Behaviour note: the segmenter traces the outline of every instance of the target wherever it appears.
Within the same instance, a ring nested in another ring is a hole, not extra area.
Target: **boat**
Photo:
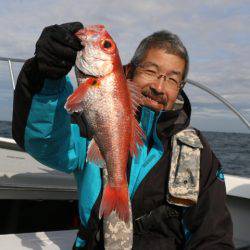
[[[49,168],[43,165],[34,159],[20,148],[13,139],[0,137],[0,203],[2,212],[5,208],[6,213],[1,212],[0,225],[0,245],[2,250],[37,249],[44,249],[48,250],[61,249],[71,249],[77,233],[78,218],[77,213],[77,191],[73,175],[63,173]],[[236,176],[226,174],[225,179],[227,194],[227,204],[231,213],[234,226],[234,240],[236,249],[246,250],[250,248],[250,178]],[[206,91],[220,100],[237,115],[246,126],[250,128],[249,122],[235,107],[222,97],[207,87],[195,81],[188,80],[189,83]],[[15,85],[12,67],[12,62],[22,63],[26,60],[15,58],[8,58],[0,57],[0,61],[8,61],[11,80],[14,89]],[[58,221],[58,217],[66,219],[62,221]],[[3,229],[3,220],[5,224]]]

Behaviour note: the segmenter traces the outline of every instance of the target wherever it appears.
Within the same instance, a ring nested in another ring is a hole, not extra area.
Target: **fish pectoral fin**
[[[94,139],[92,139],[89,145],[87,153],[87,161],[89,162],[93,162],[97,165],[102,168],[103,167],[105,166],[105,162],[98,146]]]
[[[71,113],[75,112],[79,112],[83,111],[83,103],[84,97],[89,88],[96,80],[95,78],[87,78],[87,80],[82,84],[80,84],[78,88],[68,97],[64,107],[67,111],[67,112]]]
[[[130,145],[130,155],[133,156],[137,156],[138,152],[138,147],[143,145],[144,144],[143,139],[144,141],[146,137],[138,122],[134,116],[133,115],[131,120],[132,124],[132,129]]]

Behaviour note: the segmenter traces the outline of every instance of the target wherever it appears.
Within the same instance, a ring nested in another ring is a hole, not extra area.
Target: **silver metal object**
[[[24,63],[26,60],[25,59],[15,58],[4,57],[0,57],[0,61],[8,61],[15,62]]]
[[[8,60],[10,74],[12,82],[13,90],[15,89],[15,82],[13,73],[12,69],[12,65],[10,60]]]
[[[199,82],[188,79],[187,80],[186,82],[199,88],[207,92],[215,97],[228,107],[231,111],[237,115],[246,126],[250,129],[250,124],[249,122],[240,111],[239,111],[228,101],[220,95],[206,86],[202,84],[199,83]]]
[[[24,63],[26,61],[23,59],[16,58],[0,57],[0,61],[7,61],[9,66],[9,70],[12,83],[13,89],[14,91],[15,87],[15,83],[14,76],[12,68],[12,62]]]

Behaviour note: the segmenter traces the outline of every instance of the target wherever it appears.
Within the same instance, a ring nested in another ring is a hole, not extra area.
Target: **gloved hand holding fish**
[[[89,146],[87,156],[87,161],[93,161],[98,165],[107,168],[108,174],[108,182],[104,190],[100,207],[99,216],[108,216],[114,209],[121,220],[128,222],[129,218],[129,197],[126,170],[129,154],[132,156],[137,154],[139,146],[143,144],[143,140],[144,134],[135,117],[138,105],[140,101],[141,95],[140,91],[136,85],[126,80],[116,44],[108,33],[103,25],[93,25],[80,30],[75,34],[80,40],[84,48],[78,52],[76,60],[76,75],[79,86],[67,100],[65,107],[68,112],[83,112],[88,126],[93,134],[93,138]]]

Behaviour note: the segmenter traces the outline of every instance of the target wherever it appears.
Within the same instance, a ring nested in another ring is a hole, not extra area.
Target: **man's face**
[[[133,79],[132,79],[141,89],[143,96],[141,103],[141,105],[146,106],[152,109],[157,111],[164,110],[171,110],[178,95],[179,91],[179,84],[182,79],[184,73],[185,67],[185,60],[175,55],[166,53],[164,50],[156,48],[150,48],[147,52],[143,60],[136,69]]]

